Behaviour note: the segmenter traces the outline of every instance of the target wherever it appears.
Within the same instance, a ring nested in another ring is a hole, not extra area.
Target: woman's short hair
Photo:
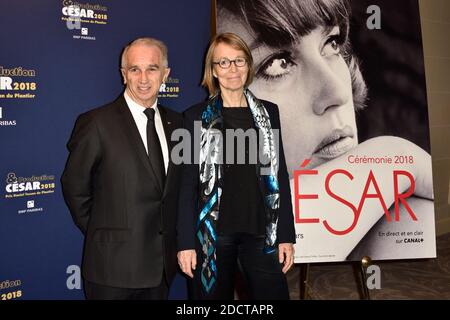
[[[253,31],[256,41],[269,47],[281,48],[295,44],[299,37],[307,35],[319,26],[327,28],[339,27],[340,33],[341,52],[350,70],[352,81],[353,98],[356,110],[363,108],[367,97],[367,90],[365,82],[361,74],[357,60],[352,52],[349,37],[349,25],[351,10],[348,0],[254,0],[250,1],[240,0],[219,0],[218,4],[218,16],[225,15],[227,12],[241,20]]]
[[[227,44],[233,48],[244,52],[244,57],[247,63],[248,69],[247,80],[243,87],[248,87],[252,83],[254,75],[253,57],[249,48],[245,41],[237,35],[233,33],[228,32],[226,33],[218,34],[212,38],[205,58],[204,73],[202,82],[202,86],[206,87],[208,91],[210,96],[214,96],[219,93],[220,89],[218,80],[214,77],[213,73],[214,61],[214,52],[217,46],[221,43]]]

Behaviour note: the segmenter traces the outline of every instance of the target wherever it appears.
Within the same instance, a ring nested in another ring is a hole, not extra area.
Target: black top
[[[264,204],[258,181],[256,162],[255,156],[253,158],[249,157],[250,148],[253,148],[252,153],[257,156],[258,154],[258,132],[255,127],[253,117],[249,107],[225,107],[222,108],[224,135],[224,175],[223,182],[224,184],[219,211],[218,230],[219,234],[230,234],[238,232],[245,232],[257,235],[264,235],[265,231],[265,223]],[[233,133],[237,129],[241,129],[245,132],[249,129],[254,129],[247,132],[245,140],[245,145],[234,136],[234,154],[229,153],[232,150],[227,149],[227,142],[232,143],[227,138],[226,129],[233,129]],[[239,155],[242,159],[238,163]]]
[[[198,246],[199,242],[197,232],[199,214],[201,209],[199,205],[200,187],[199,171],[200,167],[194,153],[191,152],[190,163],[185,163],[182,167],[182,172],[179,184],[179,190],[180,194],[178,203],[177,236],[177,244],[178,250],[196,249],[201,250]],[[279,210],[278,208],[279,217],[277,229],[277,241],[280,243],[296,243],[296,238],[290,189],[290,184],[284,154],[282,134],[279,134],[279,164],[278,179],[280,195]],[[183,112],[185,128],[190,132],[191,138],[191,145],[195,145],[201,137],[200,130],[195,129],[196,121],[201,121],[203,112],[208,105],[209,101],[204,101],[190,107]],[[261,100],[267,110],[273,130],[280,130],[280,118],[277,106],[269,101]]]

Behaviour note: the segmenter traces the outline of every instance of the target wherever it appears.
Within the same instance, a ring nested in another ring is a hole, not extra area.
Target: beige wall
[[[433,163],[433,172],[436,216],[436,230],[438,235],[450,232],[450,193],[449,189],[450,179],[450,0],[419,0],[421,19],[425,62],[425,66],[431,135],[431,147]]]

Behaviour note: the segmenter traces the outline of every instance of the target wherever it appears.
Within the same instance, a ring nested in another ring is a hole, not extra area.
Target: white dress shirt
[[[130,110],[140,134],[143,143],[148,155],[147,137],[147,133],[146,128],[148,119],[144,112],[146,108],[133,101],[125,91],[124,93],[124,97]],[[155,118],[154,118],[156,130],[160,143],[163,156],[165,171],[167,175],[169,157],[168,150],[167,142],[162,122],[161,116],[158,109],[156,100],[154,104],[150,107],[155,110]]]

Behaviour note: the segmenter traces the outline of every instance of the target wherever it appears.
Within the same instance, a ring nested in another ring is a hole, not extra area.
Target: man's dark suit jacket
[[[82,270],[84,279],[102,285],[125,288],[144,288],[155,287],[160,284],[164,269],[169,285],[176,272],[176,217],[178,193],[178,176],[179,168],[170,161],[164,187],[159,184],[150,162],[135,122],[122,94],[116,101],[83,114],[77,120],[68,147],[70,153],[61,179],[64,197],[74,220],[85,236]],[[182,127],[182,119],[181,115],[158,104],[168,145],[169,155],[173,146],[170,139],[173,130]]]
[[[181,184],[177,226],[178,232],[178,250],[196,249],[196,227],[199,214],[199,164],[189,164],[191,165],[184,165],[181,177]],[[296,240],[289,179],[285,159],[280,127],[280,123],[278,106],[268,101],[261,100],[266,108],[270,118],[272,129],[279,129],[279,166],[278,177],[280,196],[279,218],[277,230],[277,243],[295,243]],[[191,144],[193,145],[195,136],[194,121],[201,121],[201,116],[207,105],[207,101],[193,106],[189,108],[183,113],[185,127],[191,134],[192,139]],[[201,137],[197,137],[198,142]],[[192,148],[196,153],[196,148]],[[194,159],[191,159],[192,163]]]

